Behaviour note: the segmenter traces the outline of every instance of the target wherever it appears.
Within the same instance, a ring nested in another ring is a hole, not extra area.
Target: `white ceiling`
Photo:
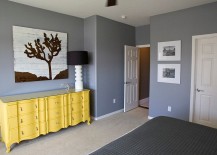
[[[44,9],[73,16],[84,18],[94,15],[98,15],[117,21],[124,23],[129,25],[136,26],[146,25],[150,23],[150,16],[166,13],[187,8],[217,1],[217,0],[117,0],[119,5],[111,7],[105,7],[107,0],[9,0],[11,1],[28,5],[35,7]],[[126,20],[121,18],[122,14],[123,15],[127,16]]]

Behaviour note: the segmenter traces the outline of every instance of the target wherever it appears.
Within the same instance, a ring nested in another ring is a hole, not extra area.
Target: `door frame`
[[[136,45],[137,48],[139,48],[139,52],[140,52],[140,48],[146,48],[146,47],[151,47],[150,44],[144,44],[144,45]],[[150,94],[148,98],[142,99],[142,100],[139,100],[139,105],[140,105],[140,102],[144,101],[144,100],[149,102],[149,97],[150,97]],[[151,54],[151,50],[150,50],[150,54]],[[140,55],[139,55],[139,59],[140,59]],[[139,83],[139,87],[140,87],[140,83]],[[150,92],[150,88],[149,88],[149,92]],[[139,77],[139,80],[140,80],[140,77]],[[150,82],[149,82],[149,85],[150,85]],[[139,90],[138,93],[140,93]],[[140,64],[139,65],[138,67],[140,66]],[[141,63],[139,62],[139,63]]]
[[[135,46],[139,48],[150,47],[150,44],[145,44],[143,45],[137,45]]]
[[[214,37],[215,36],[217,36],[217,33],[214,33],[210,34],[198,35],[192,36],[192,55],[191,72],[191,81],[190,98],[190,108],[189,121],[192,122],[193,122],[194,108],[195,99],[196,93],[195,95],[196,85],[196,81],[195,77],[196,71],[196,55],[197,57],[196,53],[197,51],[196,45],[198,44],[196,44],[198,39]]]

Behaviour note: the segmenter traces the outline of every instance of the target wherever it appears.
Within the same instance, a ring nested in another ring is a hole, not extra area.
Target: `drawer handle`
[[[22,107],[20,107],[20,110],[23,111]]]
[[[83,100],[83,96],[81,96],[82,101]]]
[[[36,127],[37,132],[38,131],[38,127]]]
[[[22,132],[21,132],[23,136],[24,134],[23,130]]]
[[[20,122],[23,123],[23,122],[22,118]]]
[[[36,119],[38,119],[38,116],[36,116]]]
[[[72,112],[74,110],[72,107]]]
[[[37,105],[35,105],[36,110],[37,109]]]

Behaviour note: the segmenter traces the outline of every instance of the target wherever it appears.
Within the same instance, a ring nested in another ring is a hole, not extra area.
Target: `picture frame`
[[[157,81],[159,82],[168,83],[176,84],[180,84],[180,73],[181,65],[179,64],[158,64],[158,77]]]
[[[26,27],[17,26],[13,26],[13,38],[14,60],[14,65],[15,81],[16,83],[21,82],[29,82],[38,81],[49,80],[68,79],[67,51],[67,33],[47,30],[30,28]]]
[[[180,61],[181,59],[181,40],[177,40],[177,41],[160,42],[158,44],[158,61]]]

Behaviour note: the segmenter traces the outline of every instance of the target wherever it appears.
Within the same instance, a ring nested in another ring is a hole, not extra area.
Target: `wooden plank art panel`
[[[37,81],[46,80],[63,79],[68,78],[67,57],[67,34],[65,33],[50,31],[30,28],[15,26],[13,26],[13,32],[14,64],[15,78],[15,82],[22,82]]]

